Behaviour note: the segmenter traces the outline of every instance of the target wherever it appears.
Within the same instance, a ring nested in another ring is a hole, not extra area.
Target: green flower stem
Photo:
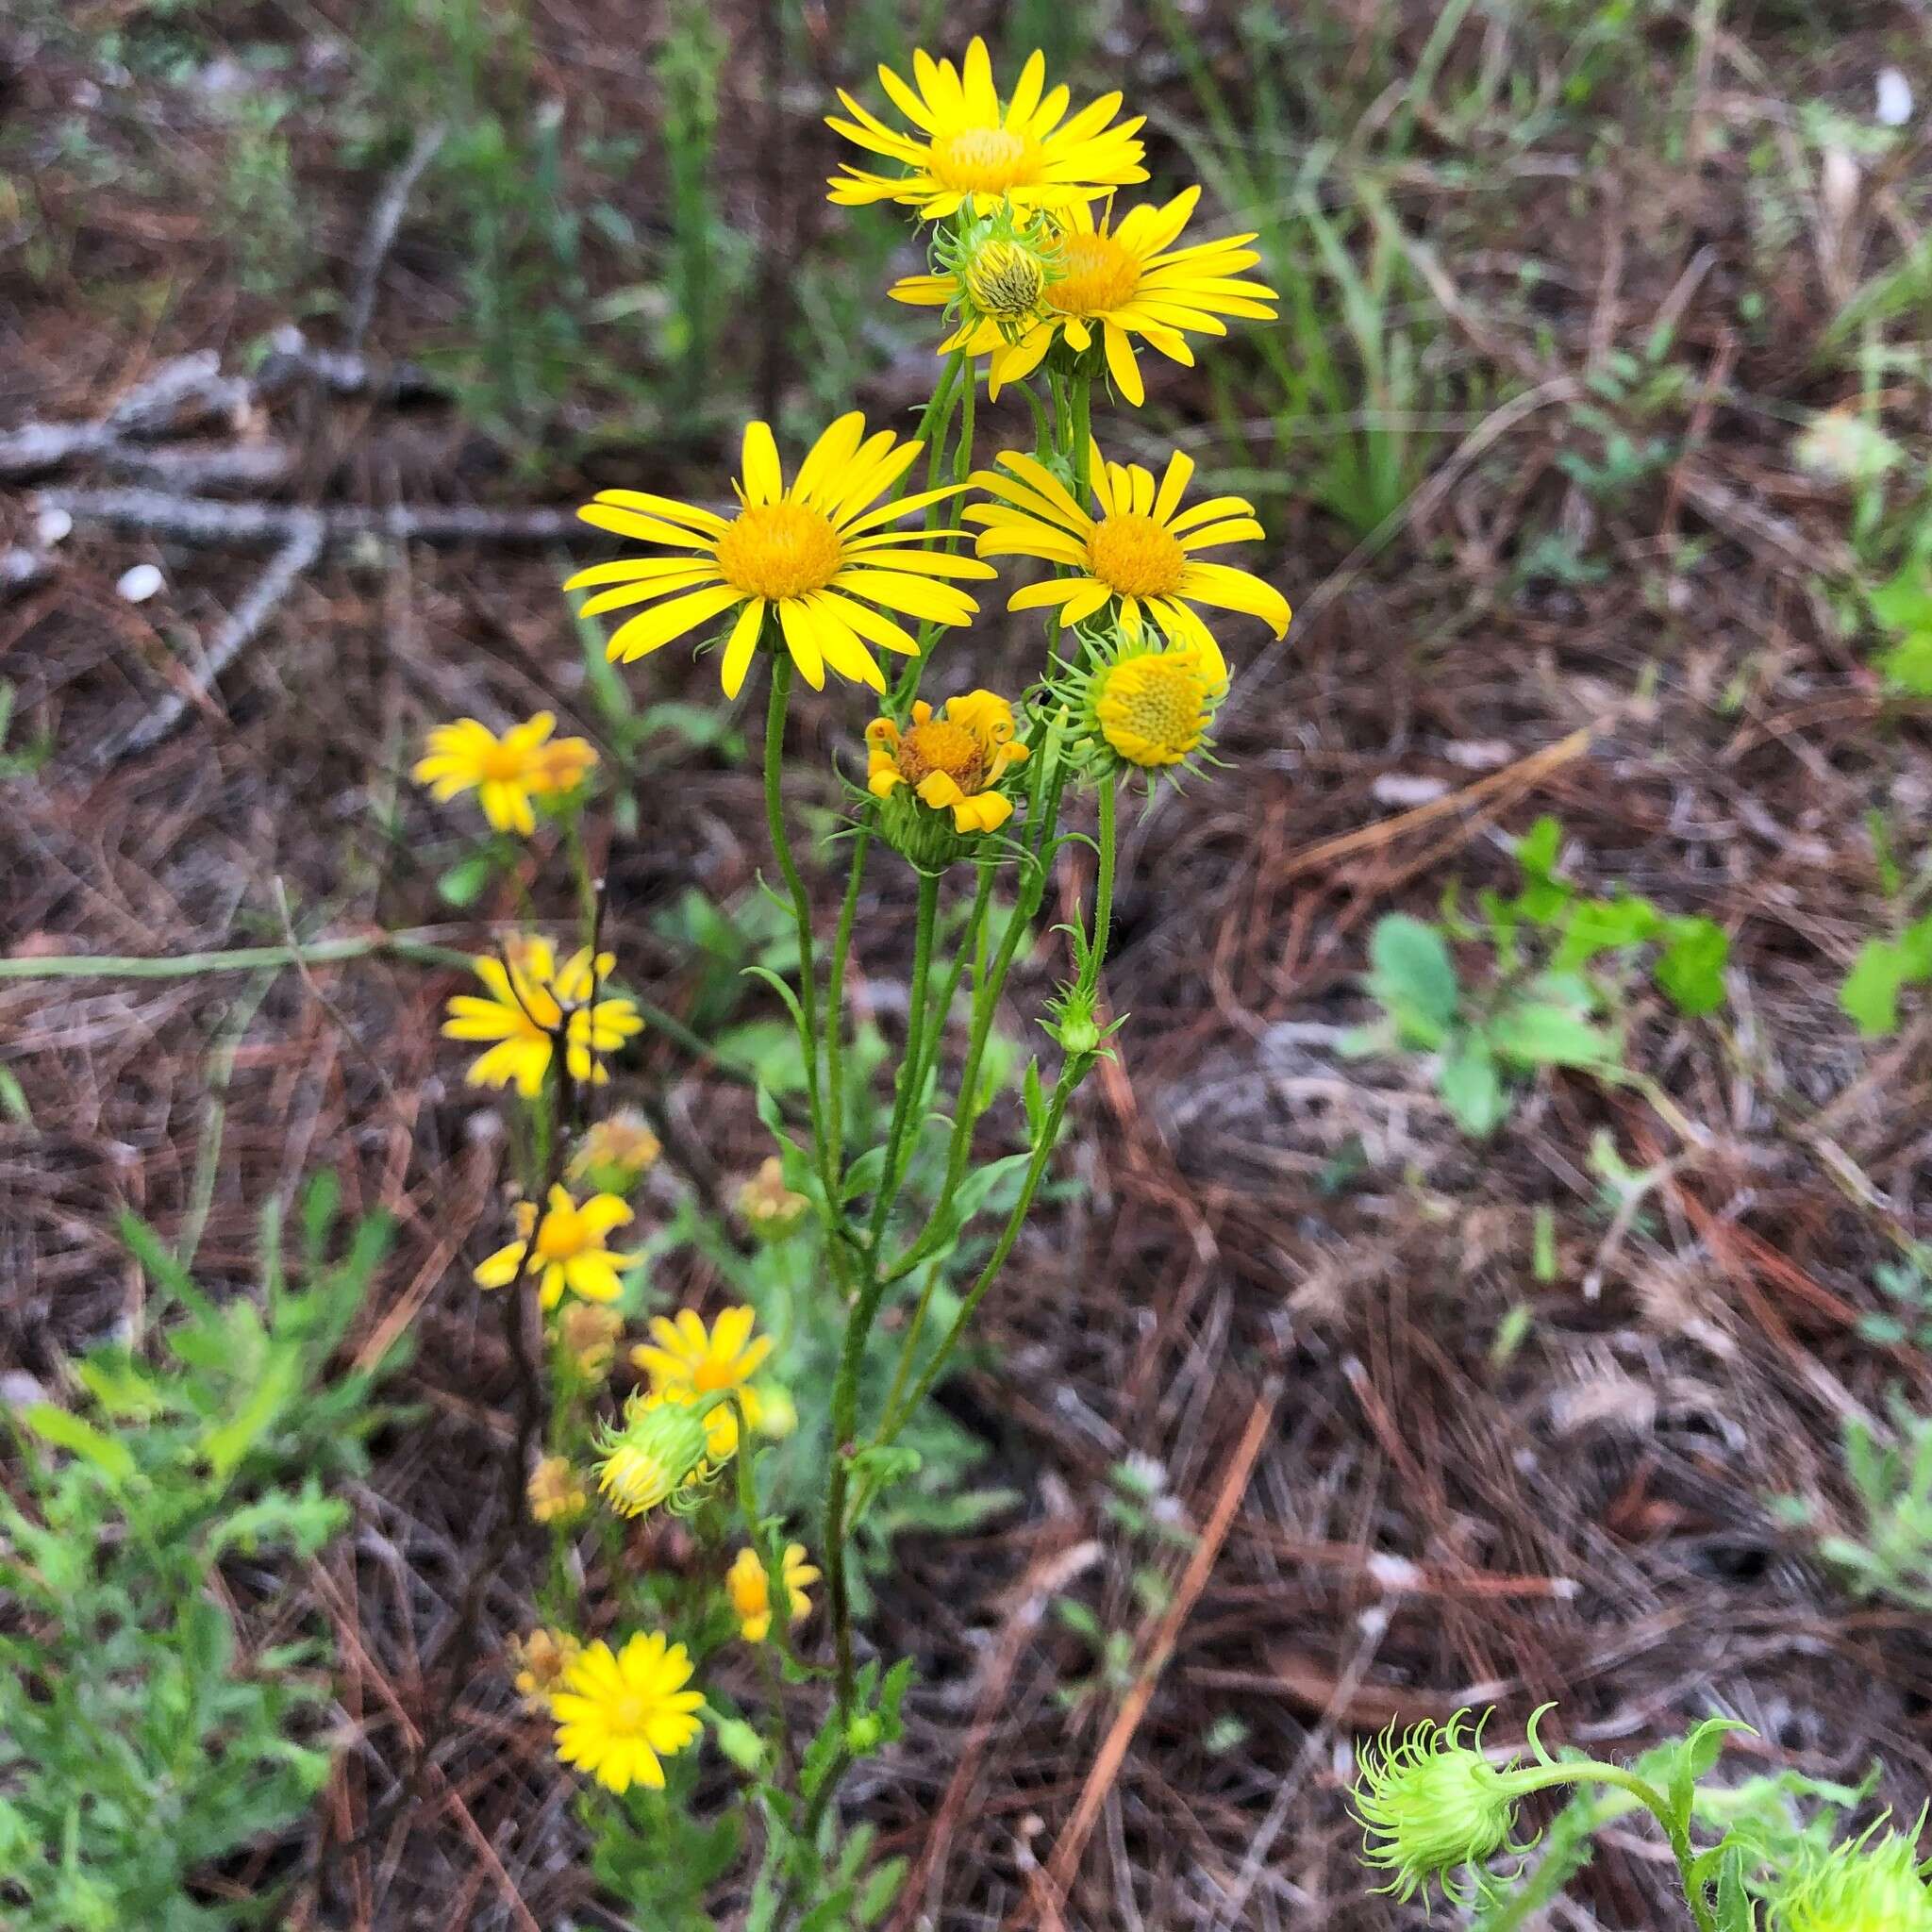
[[[942,1048],[946,1023],[952,1012],[969,958],[976,960],[978,971],[984,974],[987,946],[987,911],[995,869],[993,861],[982,860],[977,868],[978,879],[967,921],[955,946],[953,961],[935,1010],[938,1024],[928,1024],[914,1091],[922,1092]]]
[[[874,830],[874,814],[869,808],[856,838],[828,969],[826,995],[827,1120],[829,1142],[826,1164],[835,1174],[842,1172],[844,1119],[843,1025],[844,982],[857,910]]]
[[[1091,992],[1103,969],[1109,941],[1114,895],[1117,849],[1117,781],[1110,774],[1100,785],[1098,804],[1098,867],[1096,875],[1093,940],[1089,962],[1091,981],[1086,990]]]
[[[1064,1063],[1020,1191],[993,1250],[943,1338],[920,1374],[908,1397],[886,1416],[873,1441],[875,1446],[889,1445],[935,1384],[959,1342],[977,1307],[998,1275],[1026,1219],[1048,1161],[1057,1143],[1071,1094],[1084,1075],[1091,1056]]]
[[[384,932],[358,937],[152,958],[140,956],[57,955],[0,959],[0,982],[46,978],[117,978],[157,980],[341,963],[374,957],[391,957],[424,964],[468,969],[473,964],[471,955],[428,941],[410,932]]]
[[[943,1274],[941,1264],[936,1260],[927,1265],[924,1282],[908,1325],[882,1413],[885,1417],[892,1415],[898,1408],[937,1287]]]
[[[923,413],[916,436],[926,442],[928,458],[925,484],[927,491],[938,488],[944,471],[946,446],[957,399],[956,392],[960,374],[972,374],[963,349],[950,354],[934,393]],[[924,621],[918,634],[919,654],[908,665],[891,696],[891,710],[903,720],[916,693],[930,645],[942,627],[929,621]],[[924,529],[935,529],[942,505],[929,503],[924,516]]]
[[[818,1017],[816,962],[809,895],[793,856],[786,829],[781,782],[784,734],[793,671],[789,653],[780,642],[773,652],[773,672],[764,746],[764,795],[770,840],[791,900],[799,947],[798,993],[811,1135],[824,1190],[827,1214],[834,1222],[840,1217],[839,1193],[834,1175],[826,1169],[829,1147],[821,1078],[820,1047],[824,1036]],[[841,1273],[840,1229],[828,1227],[827,1252],[836,1271]]]
[[[1664,1793],[1626,1767],[1589,1758],[1581,1761],[1529,1768],[1509,1774],[1510,1790],[1518,1796],[1568,1784],[1596,1782],[1622,1790],[1653,1814],[1664,1833],[1678,1867],[1686,1902],[1698,1932],[1719,1932],[1703,1883],[1692,1875],[1696,1854],[1686,1830],[1675,1821]]]
[[[1074,494],[1082,509],[1087,508],[1090,485],[1091,431],[1091,399],[1092,374],[1084,357],[1072,380],[1072,418],[1070,457],[1078,487]]]
[[[891,1206],[899,1189],[902,1150],[908,1123],[921,1091],[919,1071],[924,1063],[928,1015],[930,971],[938,908],[939,875],[921,873],[919,882],[914,958],[909,985],[906,1043],[869,1229],[869,1247],[875,1253]]]

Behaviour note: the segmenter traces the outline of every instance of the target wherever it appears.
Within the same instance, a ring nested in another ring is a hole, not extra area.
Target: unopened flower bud
[[[600,1441],[599,1489],[619,1514],[637,1517],[662,1504],[679,1511],[709,1475],[708,1437],[705,1417],[709,1407],[634,1395],[626,1405],[623,1429],[605,1432]]]
[[[1776,1932],[1932,1932],[1932,1895],[1915,1855],[1916,1830],[1907,1838],[1889,1831],[1874,1843],[1871,1841],[1879,1825],[1875,1824],[1861,1836],[1803,1864],[1772,1898],[1771,1924]]]

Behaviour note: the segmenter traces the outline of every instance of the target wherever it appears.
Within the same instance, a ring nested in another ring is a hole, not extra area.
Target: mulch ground
[[[1687,8],[1644,25],[1624,83],[1536,143],[1531,166],[1425,139],[1400,192],[1456,297],[1434,350],[1473,399],[1395,533],[1372,556],[1323,513],[1291,503],[1260,568],[1301,608],[1288,648],[1247,655],[1218,738],[1226,767],[1131,821],[1107,992],[1127,1020],[1118,1061],[1083,1092],[1061,1171],[1079,1182],[1025,1238],[984,1319],[990,1358],[947,1394],[1023,1501],[974,1535],[908,1541],[870,1638],[920,1664],[906,1743],[852,1802],[915,1867],[900,1911],[948,1927],[1399,1927],[1421,1917],[1370,1894],[1344,1808],[1352,1741],[1379,1726],[1493,1702],[1505,1738],[1551,1699],[1562,1740],[1626,1755],[1714,1709],[1748,1722],[1735,1762],[1856,1781],[1876,1756],[1907,1816],[1932,1784],[1932,1651],[1918,1619],[1847,1599],[1768,1507],[1786,1492],[1843,1511],[1838,1430],[1926,1367],[1857,1334],[1894,1229],[1932,1229],[1925,1022],[1879,1049],[1858,1044],[1835,1000],[1850,954],[1884,919],[1864,819],[1884,810],[1908,850],[1932,796],[1925,714],[1887,699],[1820,589],[1842,562],[1847,500],[1790,464],[1792,423],[1857,391],[1818,349],[1844,286],[1907,244],[1923,146],[1847,213],[1815,198],[1768,272],[1752,143],[1794,139],[1792,102],[1824,97],[1857,117],[1916,16],[1888,8],[1817,51],[1794,11],[1758,6],[1695,45]],[[0,984],[0,1052],[32,1114],[0,1122],[0,1364],[40,1384],[140,1304],[115,1218],[130,1206],[173,1240],[200,1216],[199,1271],[217,1286],[249,1282],[261,1205],[325,1165],[399,1238],[362,1338],[407,1318],[423,1421],[387,1436],[348,1539],[279,1614],[325,1618],[341,1644],[345,1752],[310,1832],[230,1880],[295,1879],[291,1924],[371,1927],[622,1924],[590,1901],[572,1793],[490,1656],[454,1688],[439,1669],[496,1494],[477,1474],[512,1439],[510,1363],[467,1277],[499,1230],[505,1147],[435,1027],[455,975],[375,959],[304,976]],[[436,896],[450,825],[399,775],[429,722],[551,707],[595,738],[553,543],[358,541],[327,548],[209,690],[191,689],[194,654],[258,581],[266,553],[85,518],[0,604],[0,673],[16,690],[11,746],[51,735],[47,762],[4,783],[0,949],[165,954],[391,925],[472,945],[509,901],[458,918]],[[22,31],[0,57],[5,165],[59,246],[0,267],[0,425],[96,421],[175,356],[211,349],[232,375],[289,313],[236,283],[233,243],[192,190],[213,143],[192,76],[106,79],[67,42]],[[1732,1002],[1719,1025],[1638,1007],[1630,1050],[1691,1133],[1636,1092],[1545,1077],[1490,1144],[1460,1138],[1415,1065],[1341,1058],[1376,917],[1509,878],[1507,841],[1545,810],[1562,818],[1577,878],[1719,919],[1733,938]],[[189,441],[278,451],[275,481],[213,493],[284,504],[566,508],[590,472],[574,454],[521,469],[436,397],[340,396],[299,370]],[[667,734],[651,743],[634,834],[608,838],[609,938],[641,991],[684,1012],[698,982],[660,917],[691,886],[728,903],[758,876],[757,774]],[[838,19],[811,16],[817,58],[774,118],[753,33],[728,71],[727,113],[782,132],[785,167],[731,151],[726,215],[784,268],[822,232],[820,80],[853,81]],[[1601,447],[1573,408],[1617,353],[1639,354],[1662,312],[1688,376],[1670,461],[1603,501],[1562,460]],[[606,127],[650,131],[649,70],[627,8],[560,0],[534,26],[538,81]],[[615,1088],[658,1095],[711,1190],[764,1151],[747,1097],[651,1034]],[[346,291],[384,166],[348,167],[320,136],[334,67],[295,136],[304,210],[325,277]],[[435,228],[404,219],[368,347],[378,371],[408,361],[447,326],[454,268]],[[1562,1924],[1634,1929],[1674,1922],[1662,1849],[1634,1831],[1607,1840]],[[10,479],[0,540],[35,553],[40,488],[183,484],[83,457]],[[599,447],[596,478],[706,492],[728,446]],[[910,949],[908,875],[876,866],[860,918],[858,997]],[[1105,49],[1119,86],[1191,112],[1155,29],[1131,7]],[[1130,1534],[1107,1505],[1126,1460],[1149,1457],[1192,1545]],[[1128,1683],[1097,1686],[1091,1647],[1052,1611],[1068,1594],[1134,1639]],[[857,712],[835,693],[804,707],[800,769],[852,750]],[[1631,1167],[1667,1166],[1641,1213],[1617,1219],[1591,1156],[1604,1135]],[[1693,166],[1643,144],[1646,90],[1710,136]],[[1030,636],[994,622],[972,644],[972,682],[1017,682]],[[515,1553],[483,1595],[487,1652],[528,1620]],[[784,303],[741,316],[733,370],[756,396]],[[633,683],[713,706],[715,671],[663,653]],[[878,414],[917,396],[924,362],[896,353],[858,402]],[[1230,86],[1244,60],[1236,23],[1215,7],[1189,18]],[[78,114],[125,185],[103,187],[52,132]],[[1593,564],[1564,580],[1520,566],[1552,529]],[[1065,964],[1043,945],[1015,995],[1015,1029]],[[1453,45],[1451,74],[1499,56],[1482,15]],[[1409,6],[1387,31],[1413,61],[1437,10]],[[1155,406],[1205,417],[1206,390],[1174,371]],[[1498,169],[1479,216],[1466,205],[1456,160]],[[266,6],[226,30],[308,46]],[[1893,433],[1924,437],[1924,393],[1901,382]],[[1555,265],[1530,307],[1516,296],[1525,246]],[[173,693],[188,701],[158,742],[125,749]],[[423,1772],[422,1734],[453,1689],[454,1724]],[[1165,1566],[1181,1616],[1136,1590],[1147,1563]],[[130,605],[115,583],[151,560],[165,588]],[[649,224],[654,188],[612,188]],[[1546,1211],[1556,1277],[1532,1267]],[[702,1297],[693,1261],[659,1285]],[[325,8],[353,44],[362,8]]]

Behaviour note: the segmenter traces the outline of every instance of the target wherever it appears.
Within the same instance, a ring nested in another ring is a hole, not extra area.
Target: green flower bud
[[[1932,1932],[1932,1895],[1915,1854],[1917,1829],[1907,1838],[1889,1831],[1875,1843],[1870,1842],[1882,1819],[1857,1840],[1834,1847],[1829,1854],[1815,1857],[1789,1877],[1771,1902],[1771,1922],[1776,1932]]]
[[[625,1406],[624,1426],[618,1430],[606,1429],[599,1438],[598,1488],[618,1513],[637,1517],[662,1504],[681,1514],[711,1474],[705,1415],[714,1404],[679,1403],[654,1396],[633,1395]]]
[[[861,1757],[877,1748],[884,1735],[884,1727],[880,1719],[874,1713],[862,1712],[852,1718],[846,1726],[846,1742],[849,1752],[856,1757]]]
[[[713,1725],[712,1736],[727,1759],[739,1769],[747,1773],[756,1773],[764,1767],[767,1757],[765,1743],[753,1726],[740,1719],[724,1719]]]
[[[1480,1751],[1481,1724],[1464,1742],[1468,1712],[1457,1712],[1445,1726],[1421,1723],[1399,1737],[1392,1724],[1375,1743],[1363,1747],[1355,1795],[1355,1817],[1364,1829],[1364,1861],[1391,1874],[1384,1890],[1405,1903],[1434,1879],[1447,1895],[1465,1907],[1488,1887],[1487,1861],[1500,1851],[1526,1849],[1510,1844],[1520,1787],[1507,1772],[1492,1766]],[[1458,1885],[1455,1874],[1469,1871],[1471,1879]]]

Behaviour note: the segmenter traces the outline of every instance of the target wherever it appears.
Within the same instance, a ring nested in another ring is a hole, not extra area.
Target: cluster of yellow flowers
[[[1225,335],[1227,318],[1272,318],[1275,291],[1250,278],[1252,234],[1186,242],[1200,190],[1116,210],[1115,192],[1147,180],[1140,126],[1112,93],[1076,111],[1036,51],[1004,97],[977,38],[959,64],[916,53],[910,81],[882,66],[877,76],[899,126],[845,95],[830,127],[897,172],[848,164],[829,183],[837,205],[898,204],[929,225],[930,272],[898,281],[894,300],[944,310],[946,366],[928,424],[964,374],[967,425],[953,480],[899,493],[924,444],[847,411],[823,430],[789,475],[770,425],[747,424],[729,509],[636,490],[606,489],[578,513],[587,524],[643,547],[570,576],[586,618],[623,613],[607,644],[613,660],[635,660],[696,632],[718,641],[723,691],[736,698],[761,650],[774,656],[772,745],[778,743],[791,673],[823,690],[829,673],[886,695],[880,651],[912,661],[979,613],[968,586],[996,578],[995,558],[1029,558],[1053,574],[1010,591],[1008,611],[1046,610],[1057,645],[1040,692],[1025,706],[978,688],[928,703],[910,679],[868,728],[866,786],[883,836],[929,875],[1012,820],[1047,743],[1110,790],[1124,774],[1178,768],[1202,752],[1228,683],[1228,661],[1203,608],[1253,616],[1281,637],[1291,612],[1269,583],[1208,555],[1263,536],[1250,503],[1230,494],[1186,502],[1194,462],[1176,449],[1160,471],[1107,459],[1088,426],[1090,385],[1103,375],[1130,406],[1145,401],[1138,346],[1191,366],[1190,338]],[[773,1346],[740,1306],[707,1324],[691,1308],[655,1319],[627,1359],[642,1379],[595,1438],[595,1491],[619,1517],[693,1509],[726,1464],[749,1480],[744,1429],[776,1433],[791,1420],[789,1397],[753,1385]],[[621,1113],[593,1126],[515,1209],[514,1237],[474,1271],[485,1289],[532,1283],[575,1388],[602,1383],[617,1362],[625,1275],[641,1257],[608,1244],[634,1218],[627,1197],[659,1151],[643,1120]],[[467,1076],[543,1108],[608,1080],[607,1060],[643,1027],[636,1001],[610,989],[614,955],[525,934],[472,963],[482,991],[450,999],[444,1034],[485,1046]],[[541,1627],[518,1649],[518,1690],[556,1721],[558,1754],[615,1790],[664,1785],[663,1761],[696,1740],[703,1703],[686,1645],[641,1631],[615,1648]],[[541,713],[500,735],[470,718],[436,729],[414,774],[443,801],[472,791],[492,829],[535,837],[541,813],[565,829],[587,899],[594,900],[575,820],[597,766],[595,751]],[[742,1639],[760,1643],[807,1615],[818,1571],[800,1543],[741,1548],[720,1583]],[[971,409],[982,363],[991,398],[1045,369],[1054,385],[1054,435],[971,468]],[[589,1471],[551,1454],[528,1481],[530,1513],[560,1532],[590,1510]],[[772,1160],[738,1197],[739,1213],[760,1239],[784,1240],[808,1207]]]

